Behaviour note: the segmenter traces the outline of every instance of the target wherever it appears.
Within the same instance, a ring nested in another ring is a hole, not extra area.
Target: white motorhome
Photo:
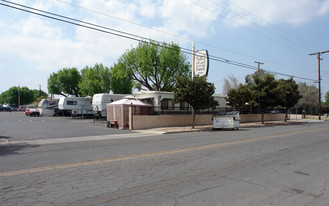
[[[59,100],[58,106],[59,110],[69,110],[72,116],[73,116],[82,115],[80,116],[89,115],[93,115],[92,100],[92,98],[84,97],[78,97],[71,96],[67,97],[61,97]]]
[[[39,102],[38,106],[40,113],[41,116],[54,116],[57,112],[58,114],[58,105],[59,99],[51,99],[53,100],[47,99],[43,99]]]
[[[96,113],[101,117],[106,117],[107,115],[107,104],[121,99],[128,95],[126,94],[115,94],[102,93],[98,94],[94,94],[92,102],[92,105],[94,113]]]

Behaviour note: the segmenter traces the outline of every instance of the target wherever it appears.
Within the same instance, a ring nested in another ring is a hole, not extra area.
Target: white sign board
[[[206,76],[208,75],[209,65],[209,60],[208,51],[206,50],[199,50],[201,51],[197,51],[195,55],[195,76]]]

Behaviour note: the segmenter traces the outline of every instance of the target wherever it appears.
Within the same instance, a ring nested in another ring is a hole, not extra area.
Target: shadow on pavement
[[[0,145],[0,156],[5,156],[10,155],[19,154],[19,151],[26,148],[39,147],[39,145],[19,144],[21,145]]]

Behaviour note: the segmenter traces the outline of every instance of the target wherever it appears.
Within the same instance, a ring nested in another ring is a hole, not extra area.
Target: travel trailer
[[[53,116],[59,113],[58,105],[59,99],[51,99],[53,100],[47,99],[43,99],[39,102],[38,106],[40,113],[41,116]]]
[[[92,100],[92,98],[84,97],[80,97],[71,96],[67,97],[61,97],[59,100],[58,106],[59,110],[65,111],[69,111],[69,114],[74,117],[74,116],[78,116],[93,115]]]
[[[92,102],[92,105],[94,113],[98,115],[100,117],[106,117],[107,115],[107,104],[121,99],[126,96],[128,95],[126,94],[113,94],[101,93],[99,94],[94,94]]]

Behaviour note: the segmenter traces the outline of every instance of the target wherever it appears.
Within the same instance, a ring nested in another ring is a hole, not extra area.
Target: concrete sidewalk
[[[193,132],[206,131],[213,130],[213,125],[206,125],[202,126],[195,126],[194,130],[193,128],[192,130],[191,126],[173,127],[165,127],[148,129],[140,130],[133,130],[136,132],[146,133],[161,134],[174,133],[189,132]],[[287,122],[279,121],[268,121],[263,124],[260,122],[245,123],[241,123],[239,124],[240,128],[246,128],[261,127],[278,126],[289,125],[293,125],[309,123],[319,123],[324,122],[324,120],[304,119],[298,119],[296,120],[288,120]]]

